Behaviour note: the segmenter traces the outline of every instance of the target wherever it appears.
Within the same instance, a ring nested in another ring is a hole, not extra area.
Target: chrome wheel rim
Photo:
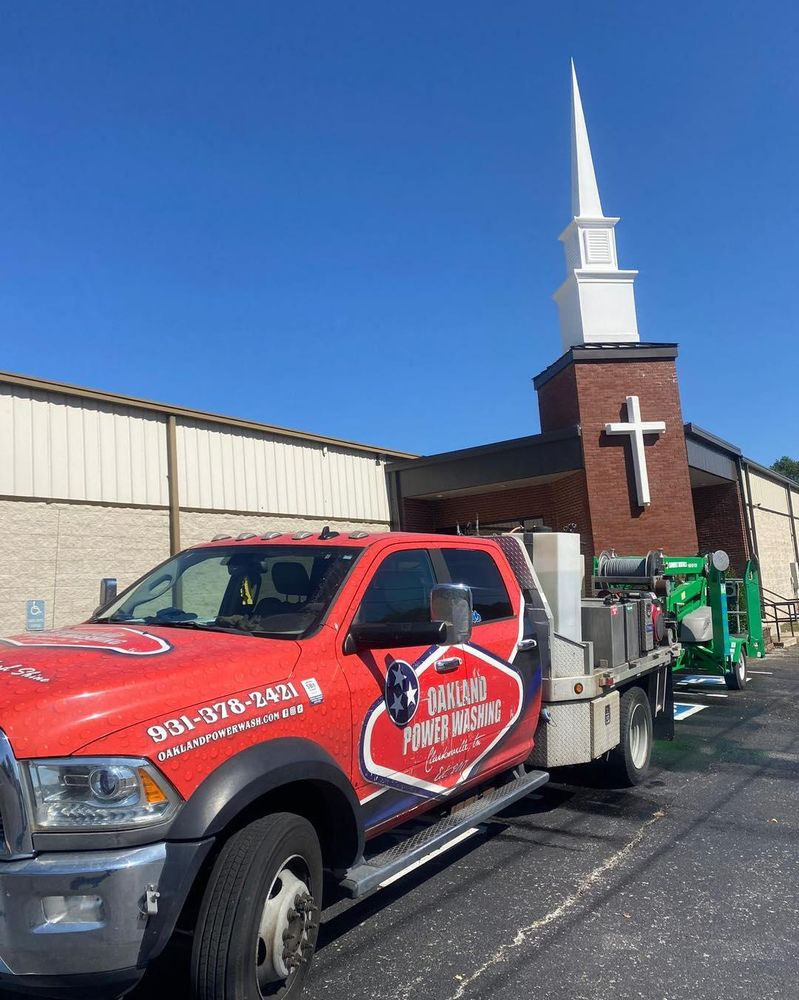
[[[645,765],[648,752],[649,739],[647,721],[644,707],[637,703],[632,709],[629,726],[630,738],[630,754],[635,768],[639,770]]]
[[[303,964],[310,960],[313,949],[313,932],[318,925],[318,909],[310,888],[310,875],[306,864],[300,856],[296,855],[285,860],[272,882],[267,893],[257,933],[255,955],[257,985],[262,998],[278,997],[287,987]]]

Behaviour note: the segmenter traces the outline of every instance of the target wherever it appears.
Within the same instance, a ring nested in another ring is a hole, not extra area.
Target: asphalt
[[[404,880],[356,904],[339,905],[326,913],[304,1000],[468,1000],[523,997],[527,1000],[690,1000],[799,999],[799,653],[785,649],[749,666],[756,672],[744,693],[711,688],[677,696],[680,702],[708,706],[678,723],[675,741],[657,744],[648,782],[632,790],[603,788],[598,771],[579,769],[554,774],[549,786],[502,814],[489,828]],[[175,965],[170,976],[151,975],[132,996],[137,1000],[186,1000],[183,975]]]

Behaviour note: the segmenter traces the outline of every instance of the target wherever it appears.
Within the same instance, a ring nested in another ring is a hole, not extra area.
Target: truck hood
[[[0,639],[0,727],[7,735],[18,758],[66,756],[103,737],[156,716],[169,717],[185,707],[231,695],[248,688],[288,679],[299,657],[300,647],[295,640],[281,640],[216,632],[106,624],[85,624],[67,628],[31,633]]]

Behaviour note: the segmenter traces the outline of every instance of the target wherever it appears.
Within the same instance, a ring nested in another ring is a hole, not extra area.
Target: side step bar
[[[548,773],[541,771],[531,771],[501,786],[494,788],[440,820],[419,830],[418,826],[404,839],[378,854],[365,857],[348,871],[340,884],[351,898],[358,898],[409,869],[414,868],[462,840],[479,824],[546,783],[549,779]]]

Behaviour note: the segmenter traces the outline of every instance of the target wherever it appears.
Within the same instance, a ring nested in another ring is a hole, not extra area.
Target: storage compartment
[[[624,606],[617,603],[606,604],[602,598],[587,598],[582,601],[582,629],[584,640],[592,642],[594,651],[594,662],[597,667],[617,667],[626,661],[625,611]]]
[[[534,568],[553,615],[553,628],[559,634],[577,642],[582,639],[580,609],[583,573],[583,563],[580,551],[580,537],[577,533],[526,533],[524,540],[530,553]]]
[[[534,750],[528,761],[531,765],[547,767],[566,766],[590,762],[617,746],[620,740],[620,699],[617,691],[591,701],[546,704],[550,716],[550,721],[541,720],[536,733]]]
[[[637,659],[641,656],[641,629],[640,618],[642,609],[640,601],[632,600],[621,604],[625,627],[625,657],[628,662]]]
[[[653,600],[650,598],[642,598],[639,602],[639,611],[640,633],[641,651],[642,655],[653,650],[655,646],[654,621],[654,611]]]

